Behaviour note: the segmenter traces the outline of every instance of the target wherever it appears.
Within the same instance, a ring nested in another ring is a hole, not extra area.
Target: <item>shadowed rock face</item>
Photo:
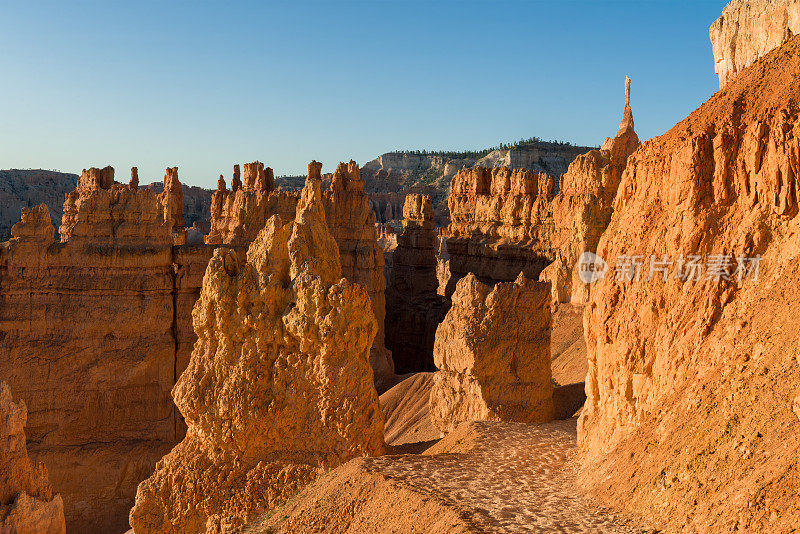
[[[384,345],[384,325],[386,281],[383,272],[383,253],[377,241],[374,216],[356,163],[352,161],[347,164],[340,163],[333,174],[329,190],[322,193],[328,227],[338,245],[343,276],[365,287],[370,295],[372,308],[378,323],[378,331],[374,340],[371,360],[377,385],[382,391],[392,380],[394,370],[391,355]],[[297,191],[275,191],[272,170],[258,163],[245,165],[244,183],[234,171],[234,190],[228,191],[222,178],[212,200],[211,215],[211,231],[205,241],[210,244],[225,244],[243,248],[248,246],[273,215],[278,215],[286,220],[293,218],[300,197]],[[313,162],[309,166],[309,177],[321,179],[321,163]]]
[[[434,361],[439,370],[435,373],[430,398],[430,415],[432,423],[443,432],[450,432],[463,422],[483,420],[529,422],[542,422],[553,420],[552,379],[550,367],[550,346],[551,316],[548,284],[526,279],[521,273],[515,282],[500,283],[491,288],[482,283],[470,273],[460,281],[452,298],[452,306],[437,331],[434,352]]]
[[[19,219],[22,207],[29,208],[44,203],[48,208],[52,219],[59,227],[61,218],[62,208],[65,195],[74,189],[79,177],[74,174],[42,170],[9,169],[0,171],[0,241],[10,238],[10,229]]]
[[[212,247],[172,246],[180,235],[173,220],[165,220],[165,206],[172,206],[172,196],[137,189],[135,172],[130,185],[115,183],[110,168],[85,170],[75,191],[67,195],[61,242],[55,242],[50,216],[44,205],[23,211],[21,220],[12,229],[12,239],[0,245],[0,374],[28,407],[28,445],[32,458],[48,466],[51,482],[64,499],[67,527],[74,532],[124,531],[137,483],[151,472],[155,464],[182,436],[185,429],[168,393],[187,363],[195,337],[191,325],[191,310],[197,297]],[[167,172],[168,192],[176,190],[177,176],[173,168]]]
[[[715,63],[715,72],[718,76],[720,89],[742,70],[785,42],[800,31],[800,0],[732,0],[725,6],[721,17],[712,24],[709,31]]]
[[[227,531],[285,502],[289,496],[323,472],[355,456],[382,454],[385,448],[381,413],[369,363],[370,348],[378,327],[365,288],[342,277],[338,246],[328,228],[318,175],[312,168],[293,220],[288,222],[274,214],[247,251],[246,259],[234,249],[217,248],[206,272],[202,292],[192,317],[198,338],[189,365],[175,387],[174,398],[188,425],[187,437],[160,462],[154,475],[140,485],[130,519],[136,533]]]
[[[729,532],[791,532],[800,520],[800,505],[796,498],[800,422],[792,407],[800,382],[798,307],[799,262],[798,165],[800,158],[800,37],[793,38],[732,78],[721,91],[664,135],[645,142],[628,160],[615,201],[613,216],[596,249],[605,258],[636,254],[665,256],[674,263],[665,282],[661,276],[636,282],[609,276],[593,284],[585,317],[589,370],[586,382],[587,401],[579,421],[579,440],[585,479],[601,498],[654,518],[668,531]],[[677,278],[680,255],[702,255],[700,280]],[[759,279],[747,274],[760,254]],[[718,276],[707,266],[720,254]]]
[[[0,386],[0,532],[9,533],[26,533],[61,534],[66,533],[62,499],[58,494],[54,496],[47,475],[47,468],[42,464],[32,464],[26,451],[26,441],[24,431],[27,415],[27,409],[24,402],[14,403],[8,385],[1,381]]]
[[[403,230],[397,241],[397,246],[392,255],[391,283],[387,293],[387,345],[392,352],[397,373],[433,370],[433,347],[436,329],[443,317],[444,302],[437,292],[438,286],[436,250],[438,240],[430,198],[425,195],[411,194],[406,196],[403,212]]]

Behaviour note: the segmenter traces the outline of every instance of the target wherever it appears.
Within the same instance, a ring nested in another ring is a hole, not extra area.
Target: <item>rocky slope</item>
[[[43,203],[47,205],[52,219],[56,226],[60,225],[63,201],[66,194],[74,189],[78,179],[78,175],[44,170],[27,170],[12,169],[8,170],[0,170],[0,241],[9,238],[11,227],[18,221],[22,207],[30,208]]]
[[[369,364],[369,351],[378,328],[364,287],[343,278],[337,244],[328,230],[317,169],[310,174],[293,220],[287,222],[274,214],[247,251],[246,259],[233,249],[217,248],[206,272],[202,292],[193,316],[197,340],[189,365],[174,388],[174,398],[188,425],[187,437],[158,464],[155,474],[140,485],[130,520],[135,533],[227,531],[285,502],[292,494],[323,472],[353,457],[384,453],[383,422]]]
[[[800,37],[793,38],[732,78],[721,91],[667,133],[643,144],[629,159],[616,197],[612,219],[597,248],[606,259],[640,254],[673,261],[664,280],[662,270],[650,279],[646,269],[638,280],[607,275],[592,288],[586,316],[589,369],[586,387],[588,399],[579,423],[579,439],[585,480],[602,498],[655,518],[674,532],[793,532],[800,520],[800,506],[795,498],[800,458],[798,391],[800,360],[796,346],[800,331],[796,318],[800,222],[797,197],[800,144]],[[689,268],[688,255],[700,255],[701,276]]]
[[[785,42],[800,31],[800,0],[732,0],[725,6],[721,17],[712,24],[709,31],[715,63],[715,72],[719,78],[719,85],[722,89],[737,73]]]
[[[4,382],[0,382],[0,532],[12,534],[13,533],[62,534],[66,532],[62,500],[60,495],[53,495],[52,487],[48,481],[47,470],[43,464],[32,464],[28,456],[24,428],[27,418],[27,409],[24,402],[14,403],[8,385]]]
[[[529,422],[545,422],[553,419],[553,392],[550,357],[551,312],[549,302],[549,284],[528,280],[521,273],[515,282],[500,283],[491,288],[482,283],[470,273],[460,281],[452,298],[452,306],[436,332],[434,359],[437,370],[434,374],[429,406],[431,422],[443,432],[452,432],[460,423],[481,420]]]

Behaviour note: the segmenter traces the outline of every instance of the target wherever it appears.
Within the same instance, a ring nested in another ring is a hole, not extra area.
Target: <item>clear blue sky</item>
[[[138,165],[142,184],[162,179],[165,166],[179,166],[182,182],[213,188],[220,172],[229,178],[233,164],[261,160],[280,174],[301,174],[314,157],[329,170],[340,160],[364,162],[393,149],[475,149],[532,136],[595,146],[616,131],[622,112],[624,75],[632,77],[632,103],[637,131],[642,139],[662,134],[718,90],[707,27],[720,15],[726,1],[534,2],[513,1],[369,2],[132,2],[30,2],[0,3],[0,168],[42,168],[78,172],[85,167],[112,164],[126,181],[129,167]]]

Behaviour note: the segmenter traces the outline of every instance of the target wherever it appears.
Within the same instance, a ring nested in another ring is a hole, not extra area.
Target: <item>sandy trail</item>
[[[478,531],[502,533],[549,532],[649,532],[633,521],[604,511],[583,496],[577,485],[574,459],[576,452],[576,419],[536,425],[508,423],[477,422],[447,438],[422,455],[385,456],[365,459],[365,467],[418,492],[436,497],[445,503],[470,514],[470,522]]]

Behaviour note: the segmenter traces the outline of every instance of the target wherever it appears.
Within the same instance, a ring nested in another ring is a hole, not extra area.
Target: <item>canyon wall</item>
[[[587,401],[579,420],[579,443],[585,482],[603,499],[650,517],[669,532],[792,532],[800,521],[800,504],[796,498],[800,460],[798,385],[800,381],[800,324],[796,321],[800,223],[798,204],[800,135],[800,38],[794,37],[730,79],[723,89],[667,133],[643,144],[629,159],[621,180],[610,225],[596,249],[603,258],[614,258],[621,276],[607,276],[593,285],[585,315],[589,368],[586,384]],[[657,259],[655,275],[649,269]]]
[[[234,249],[218,248],[210,261],[193,318],[198,339],[188,367],[174,389],[175,402],[188,423],[187,437],[159,463],[154,474],[140,485],[130,519],[135,532],[227,532],[279,506],[318,475],[355,456],[381,454],[385,451],[382,417],[369,362],[371,343],[378,329],[376,319],[370,311],[370,297],[363,285],[344,279],[337,241],[331,235],[320,188],[319,164],[313,164],[294,219],[287,222],[278,215],[272,216],[244,255]]]
[[[0,374],[27,405],[29,449],[33,458],[48,465],[51,482],[64,499],[67,525],[71,532],[124,531],[136,484],[150,472],[158,459],[183,435],[184,427],[169,395],[177,376],[185,365],[195,334],[180,325],[189,318],[212,247],[172,245],[184,238],[173,217],[174,186],[160,196],[151,190],[139,189],[135,169],[130,185],[116,184],[112,168],[84,170],[75,191],[66,196],[60,243],[56,242],[48,210],[43,206],[23,211],[21,220],[12,229],[12,239],[0,244],[0,353]],[[176,181],[178,176],[170,169],[166,178]]]
[[[339,247],[343,275],[349,280],[363,285],[370,294],[372,306],[378,325],[378,331],[375,337],[371,359],[377,385],[382,390],[391,382],[394,372],[391,354],[385,347],[384,334],[385,292],[386,282],[383,271],[383,253],[377,241],[375,219],[356,163],[352,161],[347,164],[340,163],[331,177],[330,189],[322,193],[327,224]],[[250,244],[272,215],[278,215],[287,221],[293,217],[300,197],[299,192],[275,192],[272,170],[257,162],[244,165],[244,182],[240,178],[238,164],[235,168],[231,190],[227,190],[223,177],[220,177],[219,186],[213,197],[211,211],[211,231],[205,241],[210,244],[224,244],[243,248]],[[321,164],[313,161],[309,166],[309,177],[321,180]]]
[[[447,247],[451,277],[448,282],[446,296],[451,296],[457,282],[468,273],[473,273],[483,282],[489,284],[505,281],[514,281],[521,271],[528,278],[537,279],[543,268],[552,261],[553,252],[551,243],[554,224],[552,206],[555,184],[554,178],[544,173],[536,174],[526,170],[478,167],[460,171],[454,176],[448,201],[451,217]]]
[[[54,171],[11,169],[9,170],[0,170],[0,241],[9,239],[11,227],[19,220],[21,208],[29,208],[43,203],[47,205],[52,219],[56,226],[60,225],[64,196],[75,188],[79,175]]]
[[[715,72],[718,76],[720,89],[724,87],[736,74],[762,57],[770,51],[780,46],[800,31],[800,0],[731,0],[723,10],[722,16],[711,25],[709,31],[715,63]]]
[[[419,371],[433,371],[433,347],[436,329],[443,317],[444,301],[438,293],[437,262],[435,246],[438,242],[430,196],[411,194],[406,196],[403,212],[403,231],[397,239],[397,246],[392,255],[392,266],[389,287],[386,294],[387,309],[386,320],[386,344],[392,353],[397,374]]]
[[[54,495],[48,479],[46,467],[42,464],[34,464],[30,461],[26,448],[26,440],[24,430],[27,417],[27,409],[24,402],[14,403],[8,385],[4,382],[0,382],[0,532],[12,534],[13,533],[62,534],[66,532],[62,498],[58,495]]]
[[[529,422],[545,422],[553,419],[553,388],[550,367],[550,344],[551,320],[549,284],[527,279],[521,272],[515,281],[489,287],[470,274],[460,280],[452,297],[452,306],[436,332],[434,359],[438,370],[434,373],[429,405],[431,422],[442,432],[452,432],[460,423],[481,420]]]

